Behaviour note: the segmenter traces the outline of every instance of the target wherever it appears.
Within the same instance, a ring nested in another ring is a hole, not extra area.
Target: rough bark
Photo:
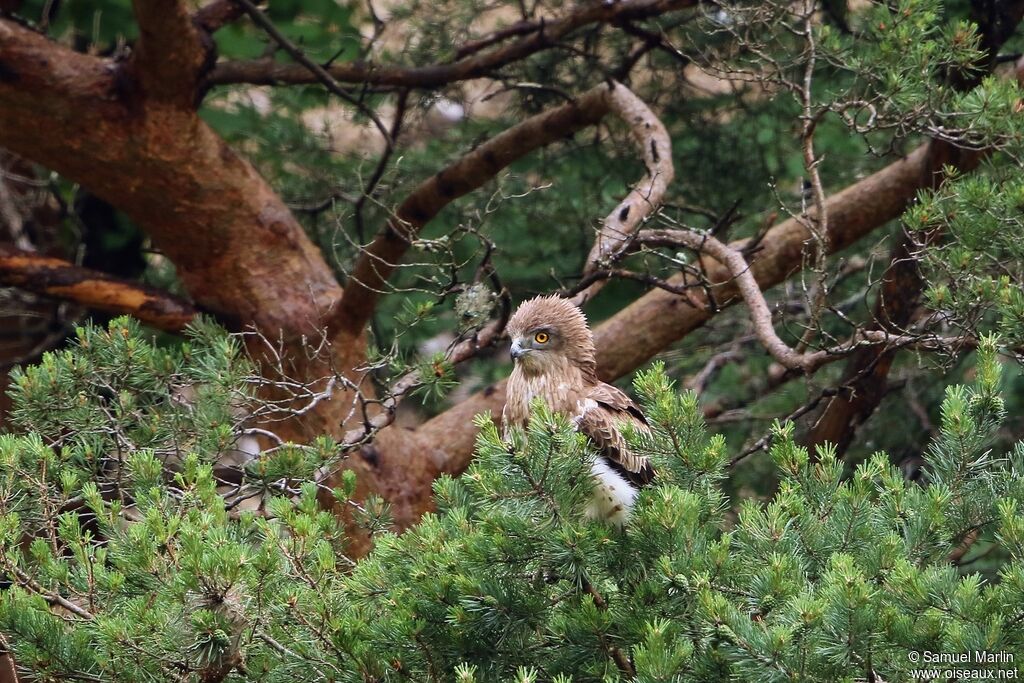
[[[175,264],[180,278],[200,306],[238,324],[255,323],[259,328],[293,337],[315,330],[342,292],[318,249],[312,244],[284,204],[250,164],[233,152],[190,108],[181,108],[181,100],[165,94],[153,100],[143,88],[157,88],[152,76],[143,79],[134,65],[75,53],[11,21],[0,19],[0,145],[88,187],[93,193],[121,209],[153,238],[155,243]],[[139,58],[139,67],[154,60]]]
[[[176,1],[135,0],[141,38],[130,60],[116,61],[75,53],[12,21],[0,19],[0,144],[83,184],[137,222],[178,268],[179,276],[196,303],[238,327],[251,324],[291,351],[285,372],[309,380],[338,371],[349,376],[364,358],[364,323],[376,297],[368,285],[385,281],[407,247],[410,227],[424,224],[451,200],[479,186],[512,159],[600,118],[599,107],[581,108],[578,102],[540,116],[550,118],[523,140],[518,127],[486,144],[428,182],[399,211],[399,219],[377,239],[349,288],[345,297],[322,256],[265,181],[196,116],[193,105],[202,86],[220,82],[311,82],[315,75],[298,65],[222,64],[201,84],[209,43],[203,29],[231,19],[233,10],[223,7],[205,19],[188,17]],[[399,526],[411,524],[431,505],[431,483],[440,473],[461,471],[469,461],[475,436],[469,418],[486,409],[497,412],[504,400],[500,383],[413,431],[392,424],[345,464],[359,474],[359,494],[378,493],[391,502]],[[694,0],[627,0],[615,3],[588,3],[533,31],[508,36],[448,64],[424,67],[385,67],[360,63],[332,65],[330,75],[338,81],[423,88],[477,76],[553,45],[576,29],[593,23],[638,19],[694,5]],[[709,309],[659,289],[644,296],[596,329],[601,377],[619,377],[713,317]],[[830,246],[840,250],[901,213],[933,169],[926,146],[829,200]],[[810,234],[793,219],[771,229],[753,258],[752,271],[762,289],[779,283],[800,267]],[[340,435],[350,402],[339,396],[278,433],[301,441],[320,433]],[[303,335],[313,335],[330,319],[335,332],[329,357],[309,360],[303,352]],[[707,267],[718,307],[738,300],[726,268],[709,260]],[[977,162],[964,158],[965,169]]]
[[[18,683],[19,679],[14,658],[5,648],[6,639],[0,634],[0,683]]]
[[[89,308],[120,314],[129,314],[150,325],[168,331],[180,331],[199,313],[192,305],[159,289],[119,279],[98,271],[76,266],[62,259],[54,258],[23,250],[0,243],[0,286],[13,286],[40,294],[75,302]]]
[[[279,197],[248,162],[237,155],[198,116],[193,107],[206,41],[178,2],[137,2],[141,38],[132,59],[120,62],[74,52],[10,20],[0,19],[0,145],[79,183],[129,216],[174,264],[180,279],[199,307],[214,314],[231,328],[254,327],[290,349],[293,360],[287,371],[295,377],[320,377],[338,368],[357,367],[363,350],[357,343],[342,348],[335,358],[308,359],[302,351],[304,335],[315,335],[343,292],[323,257]],[[340,400],[325,403],[320,415],[278,425],[284,438],[304,439],[316,430],[336,432],[350,402]]]

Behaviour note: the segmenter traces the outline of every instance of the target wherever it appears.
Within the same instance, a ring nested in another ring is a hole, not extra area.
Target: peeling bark
[[[644,162],[647,172],[605,219],[587,259],[583,272],[584,277],[592,275],[607,261],[613,261],[622,255],[642,223],[660,207],[666,192],[674,177],[671,140],[663,124],[644,102],[625,86],[613,81],[609,90],[609,107],[630,129],[633,140],[640,157]],[[607,283],[606,279],[593,282],[571,299],[578,306],[582,306],[596,295]]]
[[[197,314],[196,309],[190,304],[159,289],[119,279],[94,270],[78,267],[64,260],[45,256],[11,247],[0,243],[0,285],[17,287],[40,294],[75,302],[87,307],[117,314],[130,314],[142,321],[160,329],[175,332],[184,328]]]

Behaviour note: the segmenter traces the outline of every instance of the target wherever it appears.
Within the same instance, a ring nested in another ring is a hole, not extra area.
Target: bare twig
[[[233,0],[241,6],[253,21],[261,28],[284,50],[297,62],[310,72],[315,78],[319,82],[333,94],[351,104],[371,120],[383,137],[388,149],[393,147],[394,141],[391,133],[381,120],[375,111],[343,88],[328,70],[307,57],[305,53],[280,32],[271,20],[249,0]]]
[[[638,242],[649,245],[666,246],[682,246],[708,254],[725,266],[735,280],[737,288],[748,306],[755,333],[762,344],[775,359],[787,368],[809,370],[812,366],[814,356],[798,353],[779,338],[772,322],[772,315],[759,286],[745,259],[739,251],[723,243],[713,236],[684,229],[668,230],[651,230],[640,233],[637,238]]]
[[[385,289],[389,278],[421,229],[451,202],[484,184],[510,163],[543,146],[560,140],[574,132],[600,121],[608,111],[608,86],[601,85],[586,92],[576,100],[533,116],[487,141],[420,184],[401,204],[382,232],[362,250],[350,273],[342,299],[329,323],[329,329],[336,334],[355,334],[362,330],[375,309],[378,298]]]
[[[468,55],[449,63],[415,67],[389,66],[360,62],[333,64],[329,69],[329,75],[337,82],[419,88],[429,88],[488,75],[504,66],[556,45],[575,30],[590,25],[642,19],[695,6],[697,0],[621,0],[617,2],[583,3],[562,17],[545,22],[542,30],[521,29],[527,32],[518,39],[488,50],[471,50]],[[320,81],[303,65],[276,64],[270,60],[224,62],[217,65],[208,78],[209,85],[239,83],[270,84],[300,84]]]

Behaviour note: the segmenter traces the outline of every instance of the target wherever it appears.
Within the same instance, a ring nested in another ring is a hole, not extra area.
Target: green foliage
[[[1021,211],[1024,206],[1024,187],[1018,169],[1004,161],[987,167],[983,173],[960,177],[951,172],[953,179],[938,190],[922,194],[904,218],[905,226],[930,246],[923,253],[929,282],[928,303],[942,317],[963,326],[976,335],[996,331],[1012,346],[1020,346],[1024,341],[1024,295],[1020,286],[1024,273],[1024,246],[1020,238],[1024,225],[1021,221]]]
[[[0,438],[0,568],[12,585],[0,592],[0,624],[20,665],[43,677],[134,681],[179,679],[374,681],[390,680],[561,681],[642,681],[907,680],[915,666],[908,653],[990,651],[1024,656],[1024,522],[1024,445],[997,457],[989,444],[1004,415],[995,339],[982,342],[974,386],[947,389],[940,433],[927,452],[927,484],[910,483],[879,453],[847,476],[829,447],[812,455],[794,442],[792,424],[776,424],[770,455],[781,484],[771,499],[731,502],[722,490],[730,459],[723,438],[706,433],[694,393],[679,392],[659,365],[638,375],[635,385],[652,430],[626,436],[658,466],[657,483],[643,492],[625,530],[584,521],[593,452],[569,422],[538,403],[528,427],[502,438],[490,417],[480,416],[477,457],[465,475],[436,482],[437,512],[400,536],[377,529],[375,550],[357,563],[346,557],[343,525],[322,507],[302,458],[281,461],[274,475],[296,481],[294,495],[267,495],[265,513],[241,512],[225,501],[214,473],[222,445],[219,421],[227,420],[247,368],[228,337],[202,324],[181,352],[158,351],[125,319],[105,330],[83,328],[76,348],[52,355],[18,375],[14,397],[22,430]],[[986,534],[1006,558],[992,579],[957,570],[948,560],[962,542]],[[1015,670],[1016,663],[955,665],[980,671]],[[184,385],[195,391],[187,409],[169,395]],[[355,489],[349,475],[334,494],[344,503]],[[371,526],[379,507],[371,500],[359,512]],[[94,393],[85,392],[81,372],[98,382]],[[171,443],[181,458],[168,468],[165,458]]]
[[[0,437],[0,572],[11,585],[0,590],[0,626],[21,665],[43,680],[76,677],[88,680],[587,681],[623,679],[631,666],[639,681],[908,680],[914,652],[1008,652],[1022,662],[1024,621],[1024,445],[1003,446],[1019,437],[1020,375],[1002,387],[992,332],[1016,352],[1024,343],[1020,92],[1003,74],[961,91],[983,61],[967,2],[902,0],[886,3],[826,3],[813,32],[818,51],[809,104],[818,117],[814,145],[826,191],[837,190],[890,162],[925,134],[1004,151],[991,165],[922,196],[903,221],[920,242],[930,304],[942,331],[965,331],[979,346],[970,387],[898,360],[893,376],[911,377],[937,430],[926,449],[899,394],[888,400],[847,459],[801,449],[792,423],[775,424],[770,457],[750,457],[738,474],[728,464],[762,427],[812,398],[812,388],[794,382],[756,402],[771,361],[758,351],[723,368],[701,399],[745,407],[750,419],[706,430],[696,395],[680,392],[658,368],[634,380],[653,431],[629,436],[659,467],[657,484],[644,492],[625,532],[582,521],[592,454],[570,424],[539,407],[529,429],[506,440],[484,419],[476,460],[466,475],[437,482],[438,512],[401,536],[388,534],[387,508],[378,498],[355,504],[352,477],[326,492],[315,477],[336,456],[332,441],[274,447],[249,460],[237,448],[252,401],[250,369],[233,339],[203,322],[178,349],[153,344],[130,320],[81,329],[72,347],[14,375],[15,431]],[[462,84],[412,94],[403,135],[371,197],[355,208],[382,148],[338,138],[366,121],[317,87],[219,87],[206,94],[200,113],[289,203],[341,276],[415,185],[498,132],[611,76],[647,41],[616,27],[590,28],[490,75],[509,90],[498,109],[437,130],[426,120],[441,98],[483,106],[482,94]],[[660,115],[672,138],[676,178],[665,214],[683,224],[706,229],[736,206],[728,238],[748,236],[807,204],[798,91],[809,49],[790,3],[720,3],[632,24],[666,43],[644,55],[629,85]],[[492,315],[496,284],[476,280],[486,257],[514,299],[572,283],[593,243],[594,228],[642,172],[622,123],[612,121],[518,161],[488,187],[454,202],[426,227],[377,313],[370,356],[383,381],[418,369],[428,410],[454,385],[454,368],[418,347],[442,331],[475,329]],[[457,0],[399,3],[389,20],[398,33],[372,50],[358,32],[374,28],[361,3],[273,1],[267,11],[281,31],[319,63],[366,58],[384,64],[435,64],[454,58],[454,48],[515,19],[515,4]],[[136,33],[128,0],[54,3],[28,0],[20,12],[58,39],[98,54],[125,56]],[[693,375],[724,346],[750,334],[739,310],[666,355],[672,376]],[[879,272],[869,267],[837,280],[824,330],[839,340],[870,317],[864,300]],[[215,35],[223,59],[284,58],[252,24],[240,20]],[[331,496],[378,540],[373,554],[357,563],[347,556],[343,526],[317,504]],[[611,283],[588,311],[595,322],[640,294],[637,284]],[[640,254],[624,265],[668,277],[692,260],[686,254]],[[921,483],[908,482],[891,464],[904,449],[927,460]],[[396,93],[353,90],[371,106],[393,105]],[[174,278],[164,260],[152,259],[147,277],[165,284]],[[483,358],[474,370],[484,379],[506,373],[502,364]],[[838,363],[814,376],[825,387],[841,380]],[[803,321],[795,318],[778,326],[795,343]],[[551,2],[530,4],[550,16],[568,9]],[[850,256],[884,253],[880,238]],[[76,188],[61,182],[68,204]]]

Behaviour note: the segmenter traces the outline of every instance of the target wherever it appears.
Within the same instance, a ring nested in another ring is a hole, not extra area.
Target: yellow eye
[[[537,332],[534,338],[536,342],[540,344],[546,344],[549,340],[549,335],[545,332]]]

